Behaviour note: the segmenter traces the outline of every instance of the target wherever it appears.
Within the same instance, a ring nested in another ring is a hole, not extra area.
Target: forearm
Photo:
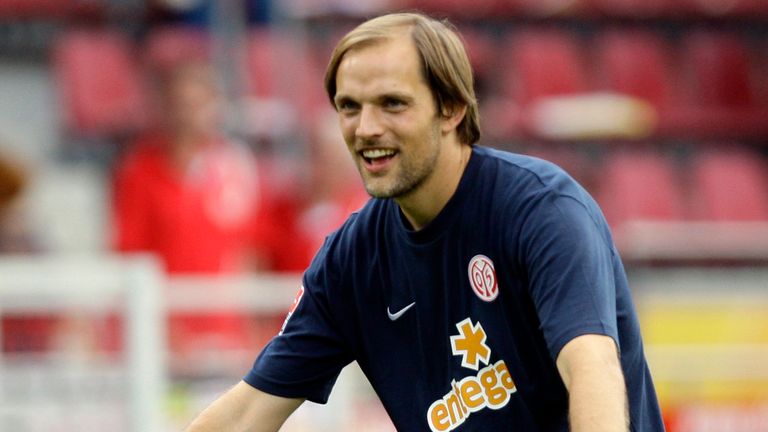
[[[620,368],[613,366],[602,370],[596,369],[575,371],[571,378],[569,393],[569,419],[571,432],[624,432],[628,430],[628,417],[627,398],[623,376]]]
[[[199,415],[189,427],[186,432],[277,432],[285,420],[302,402],[302,400],[281,398],[264,393],[251,387],[246,382],[241,382],[215,401]]]
[[[575,338],[565,345],[557,360],[557,366],[569,395],[569,419],[571,432],[627,432],[629,425],[629,421],[626,388],[617,348],[614,341],[608,336],[589,334]]]

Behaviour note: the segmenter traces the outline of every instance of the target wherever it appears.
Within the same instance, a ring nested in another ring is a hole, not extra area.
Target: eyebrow
[[[354,101],[354,99],[349,96],[342,94],[338,94],[334,97],[333,102],[334,100],[334,105],[338,106],[339,104],[343,102]]]
[[[389,92],[378,95],[374,99],[379,102],[389,99],[397,99],[402,100],[406,102],[411,102],[415,99],[412,95],[402,92],[395,91],[393,92]],[[337,105],[342,102],[349,102],[347,101],[357,102],[355,98],[345,94],[337,94],[334,98],[334,103]]]

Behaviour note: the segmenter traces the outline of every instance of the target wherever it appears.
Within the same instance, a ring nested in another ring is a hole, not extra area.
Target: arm
[[[198,416],[188,428],[186,432],[260,432],[277,431],[292,412],[300,406],[304,399],[291,399],[271,395],[254,388],[242,380],[230,390],[215,401]]]
[[[615,343],[611,337],[593,334],[589,334],[574,338],[563,347],[556,361],[557,367],[569,393],[569,419],[571,432],[609,432],[628,431],[628,421],[626,389]]]

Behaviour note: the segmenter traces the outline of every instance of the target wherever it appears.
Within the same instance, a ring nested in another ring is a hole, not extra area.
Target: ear
[[[455,130],[464,118],[466,114],[467,106],[465,105],[457,105],[459,106],[446,107],[441,117],[441,130],[443,134],[447,134]]]

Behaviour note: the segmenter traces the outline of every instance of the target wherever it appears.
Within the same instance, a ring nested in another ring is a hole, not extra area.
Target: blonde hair
[[[405,30],[410,30],[410,35],[421,58],[422,74],[434,97],[438,113],[448,115],[466,105],[466,114],[457,127],[457,132],[461,143],[473,144],[479,140],[480,134],[478,105],[474,89],[472,69],[462,41],[455,27],[446,20],[439,21],[417,13],[393,13],[374,18],[363,23],[345,35],[335,47],[325,73],[325,87],[332,105],[336,94],[336,75],[343,57],[350,49],[390,38],[394,33]]]

